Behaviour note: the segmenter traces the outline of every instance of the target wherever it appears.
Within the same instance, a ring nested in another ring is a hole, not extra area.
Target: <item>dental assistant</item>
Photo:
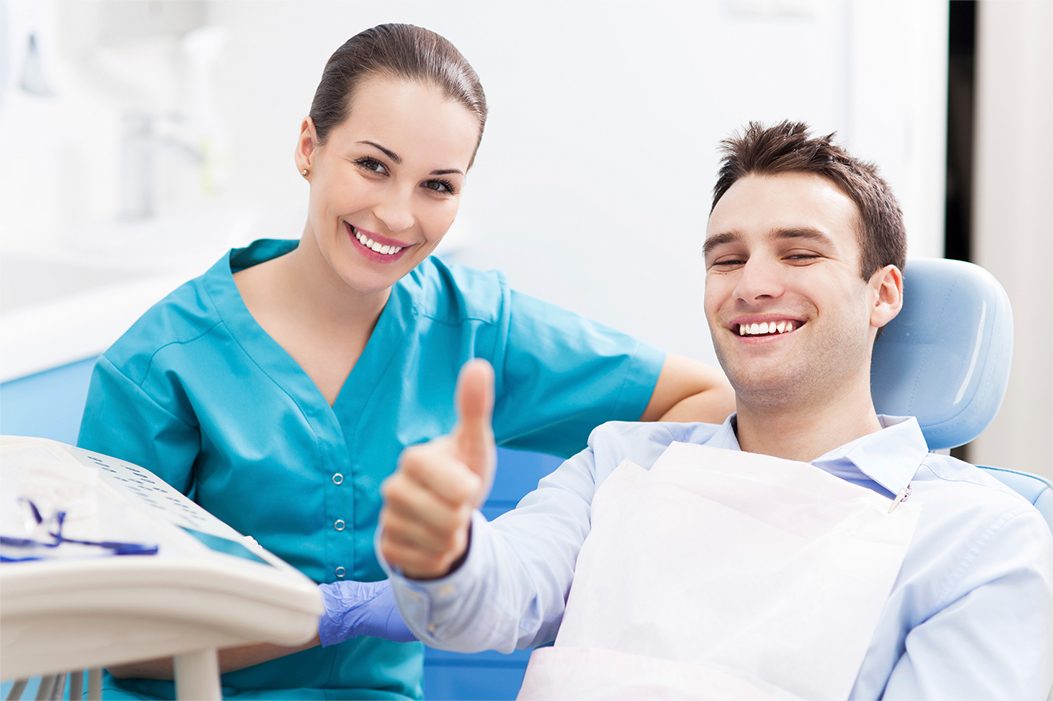
[[[407,25],[382,25],[353,36],[330,57],[296,144],[294,164],[310,188],[307,218],[300,240],[262,240],[224,255],[210,270],[162,299],[100,358],[93,374],[78,444],[149,468],[244,535],[248,535],[319,583],[383,579],[372,544],[381,506],[380,483],[393,472],[402,449],[448,433],[457,422],[451,400],[459,367],[472,358],[484,358],[496,369],[494,429],[498,444],[567,456],[584,447],[590,429],[607,420],[686,419],[720,421],[733,409],[732,394],[717,370],[651,348],[627,336],[510,289],[501,275],[460,268],[429,256],[452,224],[483,132],[487,109],[483,90],[473,69],[453,45],[433,32]],[[262,644],[219,653],[226,698],[420,698],[422,646],[355,636],[339,645],[292,650]],[[172,697],[171,665],[160,661],[122,666],[106,677],[105,698]]]

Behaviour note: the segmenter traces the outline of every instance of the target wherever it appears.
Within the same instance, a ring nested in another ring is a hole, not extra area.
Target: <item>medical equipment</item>
[[[956,260],[919,258],[908,260],[904,272],[904,305],[899,315],[886,327],[875,344],[871,373],[872,396],[878,413],[901,416],[916,416],[931,452],[963,446],[981,434],[997,413],[1008,384],[1013,348],[1013,317],[1009,300],[999,281],[978,265]],[[979,466],[1034,504],[1053,530],[1053,487],[1048,480],[1032,473],[999,467]]]
[[[216,649],[259,642],[297,646],[313,638],[322,606],[317,586],[302,574],[222,522],[142,467],[46,439],[0,436],[0,503],[3,509],[0,531],[9,539],[4,546],[5,556],[19,552],[18,537],[10,532],[28,511],[59,544],[31,550],[36,560],[0,564],[1,678],[8,680],[173,656],[179,698],[220,699]],[[155,546],[156,554],[116,557],[117,548],[98,548],[98,543],[138,544],[144,552]],[[45,695],[62,695],[61,686],[49,675],[41,684]],[[71,539],[80,552],[63,552]]]

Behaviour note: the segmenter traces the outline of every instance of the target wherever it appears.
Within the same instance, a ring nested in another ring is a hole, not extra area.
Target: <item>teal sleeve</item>
[[[569,457],[583,448],[592,429],[610,420],[635,421],[641,417],[650,399],[664,363],[664,353],[620,332],[524,294],[512,291],[506,299],[508,316],[504,352],[496,369],[498,394],[494,412],[495,435],[502,446]]]
[[[126,376],[103,355],[93,371],[77,443],[80,447],[127,461],[149,469],[181,492],[190,495],[193,487],[193,465],[200,448],[200,434],[196,427],[167,410],[146,393],[141,387]]]

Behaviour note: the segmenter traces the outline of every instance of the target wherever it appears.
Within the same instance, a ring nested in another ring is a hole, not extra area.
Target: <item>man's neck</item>
[[[881,427],[867,386],[866,392],[855,392],[831,401],[827,397],[813,406],[801,403],[785,404],[780,406],[752,405],[740,397],[737,402],[736,431],[739,444],[744,451],[807,462],[862,436],[879,431]]]

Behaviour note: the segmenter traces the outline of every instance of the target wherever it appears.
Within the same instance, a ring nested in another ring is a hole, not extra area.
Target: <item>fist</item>
[[[474,360],[465,365],[458,380],[456,403],[458,423],[451,434],[403,451],[396,472],[381,485],[384,504],[380,517],[381,532],[380,549],[383,558],[410,578],[427,579],[444,576],[465,553],[468,541],[468,531],[473,511],[484,501],[492,483],[496,460],[496,448],[491,425],[494,396],[492,368],[484,360]]]

